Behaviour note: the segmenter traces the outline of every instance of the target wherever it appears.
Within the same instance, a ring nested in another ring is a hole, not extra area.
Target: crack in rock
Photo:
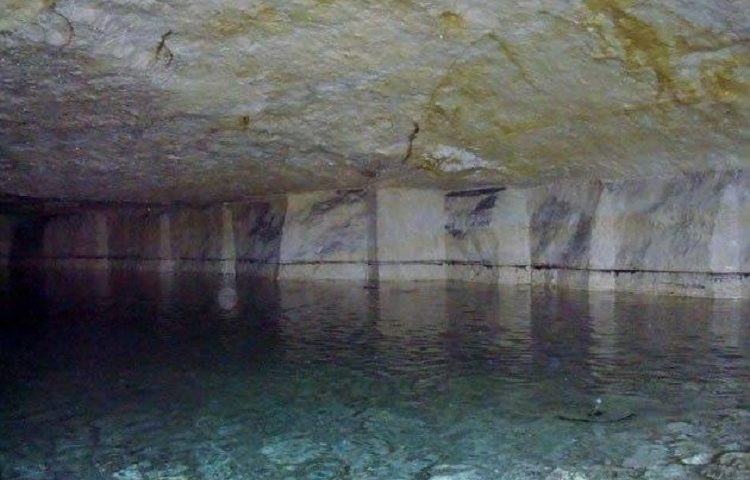
[[[162,56],[162,54],[166,55],[167,60],[165,66],[169,66],[174,59],[174,55],[170,48],[166,44],[166,39],[174,33],[171,29],[161,36],[160,41],[157,46],[155,52],[154,61],[158,62]]]
[[[413,144],[420,130],[420,126],[418,122],[413,121],[413,128],[412,132],[408,135],[408,144],[407,149],[405,155],[402,160],[402,164],[404,164],[409,160],[412,155],[413,149]]]

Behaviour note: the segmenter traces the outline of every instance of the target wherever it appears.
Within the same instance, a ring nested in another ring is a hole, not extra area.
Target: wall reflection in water
[[[265,368],[281,373],[296,369],[334,369],[340,373],[388,383],[390,391],[405,392],[414,400],[438,392],[469,376],[484,376],[500,383],[544,384],[545,393],[559,397],[615,391],[620,393],[709,391],[719,394],[740,394],[748,374],[750,302],[496,287],[482,285],[417,283],[374,289],[338,282],[262,282],[243,276],[101,271],[75,272],[20,270],[4,274],[2,353],[15,374],[37,375],[46,370],[72,369],[100,380],[153,365],[183,371],[198,369],[244,372]]]

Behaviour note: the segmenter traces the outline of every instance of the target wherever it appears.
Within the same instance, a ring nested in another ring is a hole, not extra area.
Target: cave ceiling
[[[491,185],[531,185],[566,177],[614,179],[668,175],[683,172],[746,168],[750,162],[750,0],[385,0],[379,1],[351,0],[0,0],[0,195],[28,198],[147,202],[192,202],[235,201],[269,193],[376,186],[463,188]]]

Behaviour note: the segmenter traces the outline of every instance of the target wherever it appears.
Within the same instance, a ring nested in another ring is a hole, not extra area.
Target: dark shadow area
[[[38,257],[42,254],[45,227],[47,223],[47,218],[42,216],[32,216],[21,220],[14,230],[10,252],[10,256],[9,260],[11,267],[19,261],[24,259]]]

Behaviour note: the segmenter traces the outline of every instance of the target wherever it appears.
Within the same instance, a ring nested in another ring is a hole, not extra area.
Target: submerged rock
[[[328,449],[326,444],[314,441],[307,437],[296,434],[289,436],[281,436],[273,439],[261,449],[261,453],[264,455],[273,463],[281,465],[301,465],[323,455]]]
[[[483,480],[491,478],[484,475],[475,467],[464,465],[449,465],[437,465],[429,470],[429,476],[425,477],[431,480]]]
[[[727,452],[719,455],[715,458],[713,463],[704,470],[704,475],[713,480],[733,480],[737,479],[750,478],[750,453],[746,452]]]
[[[625,467],[639,469],[651,467],[656,464],[664,464],[668,454],[667,448],[661,445],[651,444],[639,446],[633,454],[625,460],[623,464]]]
[[[691,436],[696,434],[696,427],[689,423],[685,422],[672,422],[666,425],[666,431],[671,434],[680,435],[684,435]]]
[[[115,480],[141,480],[144,478],[137,464],[133,464],[122,469],[116,472],[112,475]]]
[[[680,459],[681,464],[694,466],[699,465],[705,465],[710,463],[716,452],[710,448],[706,443],[705,440],[701,442],[690,440],[683,440],[676,442],[673,446],[675,456]]]
[[[383,440],[377,437],[369,435],[358,435],[343,439],[333,446],[333,452],[338,456],[346,459],[355,471],[363,471],[380,463],[394,453],[395,448]]]
[[[191,480],[195,475],[191,475],[190,468],[186,465],[177,463],[175,464],[169,464],[158,467],[154,465],[149,461],[137,463],[129,465],[113,473],[112,478],[116,480]],[[210,479],[217,480],[228,477],[214,476],[204,476]]]
[[[558,466],[551,474],[547,476],[545,480],[588,480],[588,477],[582,473],[576,471],[563,469]]]
[[[241,478],[242,473],[237,462],[228,451],[220,448],[211,442],[205,444],[200,446],[194,453],[195,459],[198,464],[198,471],[202,478],[217,480],[230,480],[236,478]]]
[[[711,453],[706,452],[702,452],[691,456],[681,459],[682,463],[689,465],[705,465],[709,463],[712,457]]]
[[[304,480],[332,480],[346,478],[350,478],[351,469],[350,465],[338,458],[334,457],[321,457],[300,465],[296,468],[292,478]]]
[[[643,477],[648,480],[686,480],[692,477],[688,470],[684,466],[672,464],[673,465],[661,466],[657,466],[647,469]]]

